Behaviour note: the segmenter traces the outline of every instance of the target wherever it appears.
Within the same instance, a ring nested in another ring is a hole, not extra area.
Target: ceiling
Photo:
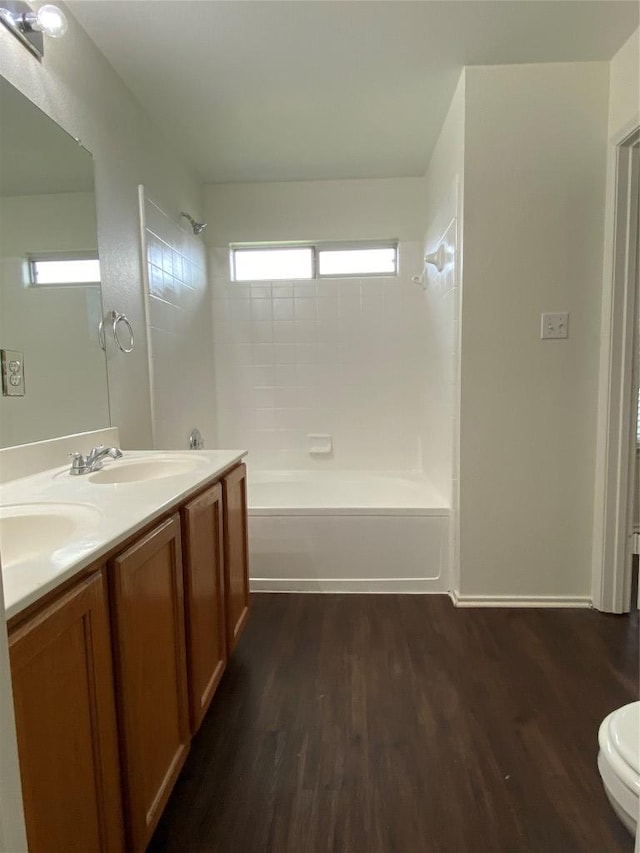
[[[67,5],[153,119],[162,126],[206,182],[269,181],[415,176],[424,174],[462,65],[591,60],[609,60],[638,24],[639,6],[635,0],[446,0],[373,0],[221,0],[69,0]]]

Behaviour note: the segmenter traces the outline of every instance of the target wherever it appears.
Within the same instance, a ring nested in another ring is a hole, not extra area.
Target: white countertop
[[[60,547],[44,556],[29,557],[2,568],[6,615],[9,619],[81,570],[182,501],[190,494],[240,461],[246,454],[245,450],[160,451],[124,451],[122,460],[105,460],[104,469],[124,463],[159,457],[182,457],[199,462],[195,470],[157,479],[110,484],[92,482],[91,475],[69,476],[69,464],[3,483],[0,487],[0,506],[4,508],[17,505],[41,504],[73,504],[88,507],[92,522]]]

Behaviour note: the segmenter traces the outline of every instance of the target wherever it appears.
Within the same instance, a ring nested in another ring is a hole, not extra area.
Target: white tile
[[[251,316],[251,300],[242,298],[234,298],[230,300],[230,313],[232,321],[238,320],[246,322],[250,320]]]
[[[253,410],[252,419],[252,426],[257,430],[275,430],[277,427],[276,410],[272,408],[257,408]]]
[[[254,387],[272,387],[275,383],[275,366],[271,365],[257,364],[253,364],[253,379]]]
[[[234,282],[230,284],[230,294],[232,298],[250,298],[251,292],[250,285],[246,283]]]
[[[318,298],[316,303],[317,307],[317,314],[318,320],[337,320],[339,316],[339,304],[337,298],[329,297],[324,297],[322,298]]]
[[[253,358],[253,363],[257,365],[274,365],[274,344],[268,343],[255,343],[252,348]]]
[[[164,276],[161,269],[152,264],[148,264],[148,271],[149,293],[153,295],[161,298],[164,291]]]
[[[296,386],[298,383],[298,376],[297,369],[295,364],[279,364],[275,366],[275,384],[279,387],[283,387]]]
[[[293,284],[293,290],[295,298],[302,297],[315,297],[316,293],[316,287],[315,282],[303,281],[295,281]]]
[[[296,364],[315,364],[318,356],[318,349],[316,343],[296,343]]]
[[[148,261],[158,267],[162,268],[162,242],[155,234],[147,231],[146,235],[147,247],[147,257]]]
[[[290,282],[274,282],[272,285],[272,295],[274,299],[278,298],[293,297],[293,284]]]
[[[317,332],[318,330],[317,323],[313,321],[305,321],[301,320],[295,322],[294,334],[296,343],[314,343],[317,339]]]
[[[316,320],[317,316],[316,305],[315,299],[299,298],[294,299],[294,313],[296,321],[303,321]]]
[[[317,364],[302,364],[298,363],[296,366],[296,380],[295,384],[302,387],[315,388],[318,384],[318,368]]]
[[[260,388],[254,387],[252,394],[252,399],[255,407],[260,408],[273,408],[276,403],[276,394],[275,387],[268,387]]]
[[[289,321],[294,319],[294,300],[291,298],[273,298],[273,319],[277,321]]]
[[[296,339],[296,328],[293,321],[274,321],[273,326],[273,330],[274,342],[281,343],[294,343]]]
[[[295,344],[273,344],[273,359],[275,364],[295,364]]]
[[[272,293],[271,287],[271,282],[259,282],[250,284],[250,294],[252,299],[271,299]]]
[[[252,341],[255,343],[270,343],[273,339],[273,326],[271,322],[256,321],[251,323],[252,331]]]

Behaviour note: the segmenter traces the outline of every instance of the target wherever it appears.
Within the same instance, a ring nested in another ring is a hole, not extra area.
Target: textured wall
[[[572,63],[468,68],[466,72],[464,250],[461,353],[460,522],[461,593],[471,595],[588,597],[590,592],[600,308],[602,272],[609,63]],[[540,341],[540,314],[544,311],[570,311],[569,340]]]
[[[118,352],[109,340],[108,365],[112,423],[119,427],[123,446],[130,447],[151,447],[151,418],[138,211],[137,187],[141,182],[170,211],[190,210],[195,217],[200,214],[200,188],[192,173],[163,142],[160,116],[157,125],[148,119],[135,99],[69,12],[69,29],[64,38],[57,41],[47,38],[45,58],[40,64],[4,27],[0,27],[0,74],[89,149],[94,156],[97,217],[105,309],[124,311],[133,323],[137,339],[136,351],[128,356]]]

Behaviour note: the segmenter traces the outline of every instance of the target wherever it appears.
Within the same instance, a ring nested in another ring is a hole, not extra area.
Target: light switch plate
[[[25,392],[24,379],[24,363],[23,352],[0,349],[0,355],[2,378],[2,391],[4,396],[24,396]]]
[[[569,314],[566,312],[558,312],[554,313],[543,313],[541,316],[541,330],[540,335],[541,339],[564,339],[568,337]]]

